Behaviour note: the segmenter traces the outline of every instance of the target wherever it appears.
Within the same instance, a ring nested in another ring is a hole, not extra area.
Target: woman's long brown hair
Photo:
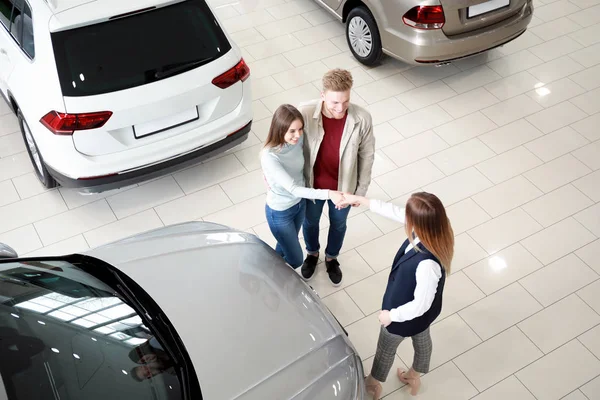
[[[279,106],[273,115],[268,135],[264,147],[269,148],[281,146],[286,143],[285,140],[285,136],[291,125],[295,120],[300,120],[304,127],[304,118],[297,108],[288,104],[284,104]]]
[[[446,272],[446,274],[450,274],[451,268],[451,264],[454,253],[454,234],[449,220],[444,207],[442,203],[437,196],[424,192],[419,192],[411,195],[406,204],[406,223],[405,228],[409,239],[415,249],[421,251],[414,245],[412,231],[416,234],[422,244],[429,251],[439,260]]]

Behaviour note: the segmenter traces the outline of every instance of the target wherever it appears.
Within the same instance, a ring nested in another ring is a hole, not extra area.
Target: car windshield
[[[86,399],[90,400],[125,399],[182,399],[182,389],[175,365],[155,335],[132,306],[105,283],[74,264],[66,261],[24,261],[18,262],[0,262],[0,373],[9,400],[36,399]],[[0,399],[3,385],[0,381]]]
[[[188,0],[179,3],[104,22],[73,29],[51,33],[58,74],[63,94],[67,97],[96,95],[130,88],[161,80],[193,69],[217,59],[229,51],[231,47],[225,35],[204,0]]]

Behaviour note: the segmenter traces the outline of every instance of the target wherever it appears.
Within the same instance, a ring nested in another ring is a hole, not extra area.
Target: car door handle
[[[4,48],[0,48],[0,54],[5,55],[7,55],[7,53],[5,49]]]

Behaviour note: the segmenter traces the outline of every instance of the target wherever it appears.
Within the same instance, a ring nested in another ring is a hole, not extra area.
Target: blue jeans
[[[288,264],[294,268],[300,267],[303,263],[303,259],[304,255],[298,237],[300,229],[305,218],[306,208],[306,202],[303,198],[299,203],[286,210],[281,211],[273,210],[267,204],[265,207],[267,221],[272,234],[277,241],[276,250]]]
[[[337,258],[342,247],[347,227],[346,222],[351,208],[350,206],[340,210],[336,209],[334,204],[331,200],[327,200],[328,204],[330,224],[326,249],[325,254],[327,258]],[[320,249],[319,236],[319,224],[325,202],[325,200],[307,200],[306,213],[306,218],[303,225],[303,233],[307,252],[310,254],[318,253]]]

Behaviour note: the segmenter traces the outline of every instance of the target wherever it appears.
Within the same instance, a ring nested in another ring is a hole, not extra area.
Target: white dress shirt
[[[417,267],[416,272],[416,285],[413,300],[399,307],[390,310],[390,317],[393,322],[402,322],[411,320],[421,316],[430,309],[436,294],[439,281],[441,279],[442,273],[440,264],[433,260],[422,260]],[[401,223],[405,224],[405,209],[394,204],[374,199],[370,201],[370,210],[378,214]],[[405,251],[405,254],[413,249],[413,245],[409,243]],[[415,246],[420,242],[419,238],[415,236],[414,241]]]

